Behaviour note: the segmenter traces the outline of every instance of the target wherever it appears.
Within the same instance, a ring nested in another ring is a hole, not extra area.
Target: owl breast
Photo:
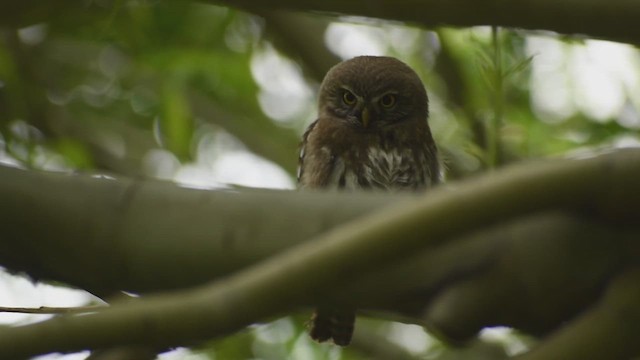
[[[413,155],[409,149],[396,149],[386,150],[374,147],[370,147],[367,152],[367,161],[364,162],[363,181],[374,187],[385,189],[404,188],[412,186],[419,177],[417,173],[418,169],[413,160]]]
[[[408,148],[397,148],[385,149],[380,147],[373,146],[363,149],[352,149],[334,158],[334,165],[327,183],[328,187],[335,187],[343,189],[376,189],[388,191],[393,190],[419,190],[428,186],[428,177],[425,171],[427,159],[425,154],[416,153]]]

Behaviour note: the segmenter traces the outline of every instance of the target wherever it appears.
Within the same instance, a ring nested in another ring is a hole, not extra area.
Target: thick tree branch
[[[0,218],[3,223],[3,232],[0,238],[0,263],[11,270],[24,272],[37,279],[55,279],[102,294],[120,290],[143,292],[185,287],[203,283],[217,276],[228,274],[358,216],[407,198],[407,196],[305,193],[288,191],[234,190],[208,191],[184,188],[165,182],[33,172],[0,166]]]
[[[256,191],[245,193],[226,191],[214,192],[180,188],[167,183],[144,181],[97,179],[87,177],[37,173],[1,167],[0,188],[4,206],[0,208],[0,215],[4,222],[4,235],[0,242],[0,262],[9,268],[27,272],[37,278],[46,277],[64,281],[88,289],[99,284],[109,290],[151,291],[199,284],[216,275],[227,274],[373,209],[382,207],[399,197],[380,194],[329,194]],[[502,216],[511,216],[512,207],[526,205],[534,207],[535,203],[514,203],[524,188],[538,193],[530,201],[554,201],[559,205],[565,206],[591,202],[603,191],[613,192],[633,188],[632,184],[606,185],[615,181],[632,181],[633,176],[610,177],[604,156],[597,161],[571,161],[566,168],[563,162],[537,165],[528,170],[509,170],[495,180],[507,182],[497,193],[488,194],[483,206],[496,203],[491,212],[464,206],[438,215],[445,225],[455,220],[460,231],[470,230],[473,226],[464,227],[463,219],[487,226],[480,218],[489,214],[494,221],[503,220]],[[610,201],[607,210],[613,218],[616,210],[624,214],[626,201],[631,198],[624,193],[615,195],[623,202]],[[429,196],[430,202],[461,193],[458,189],[441,191]],[[553,183],[560,176],[567,189],[556,194],[546,183]],[[531,172],[543,180],[523,186],[522,173]],[[564,178],[564,171],[585,171],[585,176],[573,174]],[[492,184],[494,179],[489,176],[477,182]],[[633,157],[633,151],[619,153],[618,157]],[[590,188],[583,200],[576,192]],[[168,256],[176,266],[165,266]],[[80,274],[74,264],[85,268]],[[33,219],[39,219],[39,224],[32,224]],[[602,169],[592,168],[599,163]]]
[[[378,0],[374,1],[362,0],[345,1],[337,0],[276,0],[265,3],[254,0],[205,0],[250,9],[262,7],[286,10],[315,11],[336,14],[354,15],[404,21],[429,27],[447,25],[466,27],[484,25],[493,25],[538,30],[549,30],[567,34],[577,34],[628,42],[640,42],[640,29],[635,25],[640,15],[640,7],[635,1],[615,0],[604,2],[596,0],[564,0],[560,1],[548,0],[486,1],[462,0],[453,1],[433,0]]]
[[[102,312],[75,317],[67,316],[28,326],[0,330],[0,358],[11,358],[54,351],[68,351],[125,344],[159,346],[175,345],[227,333],[257,320],[283,312],[294,306],[314,301],[316,294],[378,268],[379,264],[396,261],[422,249],[447,244],[454,237],[540,210],[558,208],[593,208],[602,218],[621,219],[622,215],[636,216],[631,208],[639,201],[640,194],[634,191],[640,172],[640,150],[626,150],[589,159],[556,161],[539,164],[522,165],[436,191],[418,200],[395,205],[388,209],[351,222],[312,241],[299,245],[228,277],[200,288],[175,294],[157,295],[115,306]],[[147,252],[154,248],[170,249],[163,260],[164,265],[174,263],[173,254],[188,246],[188,254],[196,257],[201,250],[225,238],[225,217],[212,217],[206,226],[198,219],[185,218],[168,205],[182,197],[197,207],[215,202],[218,208],[226,206],[234,213],[241,209],[248,211],[243,215],[255,220],[255,208],[261,201],[276,199],[270,194],[257,192],[244,199],[233,194],[198,191],[171,191],[162,184],[153,183],[143,186],[129,186],[127,192],[118,196],[117,206],[107,207],[91,217],[108,219],[92,230],[84,229],[85,243],[104,242],[100,247],[109,248],[109,239],[127,240],[117,245],[133,253],[129,270],[147,262]],[[56,198],[59,210],[75,206],[85,211],[98,209],[98,203],[70,203],[63,195],[51,196],[46,190],[13,184],[13,190],[23,194],[11,197],[9,192],[2,196],[13,200],[8,208],[19,208],[16,198],[27,199],[32,206],[45,197],[44,205]],[[336,202],[349,196],[332,197],[328,194],[297,194],[290,196],[279,193],[281,209],[294,206],[300,197],[312,209],[336,212],[336,205],[329,207],[326,198]],[[180,238],[162,239],[161,232],[154,231],[157,242],[135,242],[154,226],[168,231],[162,221],[168,220],[175,224],[178,219],[184,222],[182,229],[199,235],[186,245]],[[45,225],[63,232],[57,220],[68,223],[71,219],[44,213],[32,218],[46,219]],[[292,234],[291,228],[301,217],[289,211],[287,220],[278,224],[286,229],[281,235]],[[375,197],[370,194],[354,194],[351,199],[361,204]],[[18,229],[13,228],[3,243],[20,238]],[[145,268],[131,273],[151,276],[158,268]],[[114,180],[103,189],[101,197],[118,188]],[[3,211],[0,216],[5,221],[17,220],[11,211]],[[248,229],[250,235],[244,239],[265,236]],[[135,221],[130,220],[151,209],[156,209]],[[83,179],[86,187],[100,180]],[[157,206],[144,206],[142,199]],[[65,235],[72,235],[73,231],[66,229]],[[270,212],[274,212],[275,203],[270,205]],[[36,176],[25,172],[22,177]],[[114,217],[113,212],[125,215]],[[107,232],[111,238],[100,235]],[[22,212],[17,219],[26,217]]]
[[[549,0],[485,1],[463,0],[452,1],[434,0],[377,0],[373,1],[363,0],[342,1],[338,0],[277,0],[266,2],[255,0],[203,0],[207,2],[224,4],[249,9],[316,11],[335,14],[354,15],[404,21],[431,27],[443,25],[462,26],[492,25],[539,30],[549,30],[567,34],[582,34],[587,36],[636,43],[640,42],[640,29],[636,24],[640,14],[640,8],[635,1],[625,0],[600,1],[596,0]],[[58,17],[62,14],[69,18],[69,13],[86,14],[87,12],[108,14],[111,9],[107,7],[87,6],[81,2],[71,0],[57,1],[24,0],[19,2],[3,2],[0,6],[0,26],[23,26]]]

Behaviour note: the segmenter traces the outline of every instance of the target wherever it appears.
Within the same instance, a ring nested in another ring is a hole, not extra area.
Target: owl
[[[318,106],[318,118],[308,127],[303,136],[299,160],[298,183],[300,188],[342,189],[346,190],[365,189],[388,191],[421,191],[440,181],[440,168],[437,149],[427,121],[429,113],[427,92],[414,70],[399,60],[391,57],[361,56],[340,63],[328,71],[320,87]],[[350,343],[355,321],[354,309],[318,308],[311,319],[310,336],[319,342],[331,340],[337,345],[346,346]]]

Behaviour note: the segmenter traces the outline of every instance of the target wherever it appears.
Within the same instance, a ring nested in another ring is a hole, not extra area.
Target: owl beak
[[[366,107],[364,107],[361,113],[361,121],[364,127],[364,128],[368,128],[370,120],[370,113],[368,108]]]

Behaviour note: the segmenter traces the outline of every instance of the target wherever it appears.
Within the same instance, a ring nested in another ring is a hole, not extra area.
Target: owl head
[[[428,114],[428,99],[425,88],[415,71],[401,61],[391,57],[359,56],[335,65],[327,74],[321,85],[319,99],[319,117],[331,118],[346,122],[350,126],[363,130],[373,130],[387,128],[408,121],[426,121]]]

